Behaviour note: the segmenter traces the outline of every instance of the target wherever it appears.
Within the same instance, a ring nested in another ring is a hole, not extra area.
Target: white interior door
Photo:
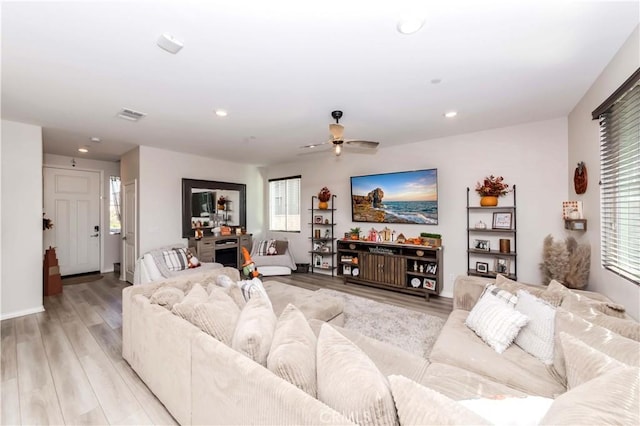
[[[45,243],[55,246],[61,275],[68,275],[98,271],[100,270],[100,172],[44,167],[43,175],[44,205],[47,216],[53,220],[54,228],[45,232]]]
[[[125,280],[132,284],[134,280],[135,262],[137,258],[137,207],[137,192],[136,181],[127,183],[123,187],[123,201],[122,205],[123,229],[123,240],[124,263],[123,268]]]

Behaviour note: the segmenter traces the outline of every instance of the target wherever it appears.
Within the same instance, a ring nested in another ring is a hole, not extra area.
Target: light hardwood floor
[[[173,418],[122,357],[122,339],[121,335],[122,315],[121,292],[128,284],[117,280],[112,274],[106,274],[102,280],[81,284],[65,285],[62,294],[44,298],[45,312],[1,321],[1,425],[120,424],[177,424]],[[446,318],[452,308],[451,299],[434,297],[428,302],[419,297],[351,284],[345,285],[342,280],[318,274],[294,274],[288,277],[266,277],[312,290],[327,288],[340,291]]]

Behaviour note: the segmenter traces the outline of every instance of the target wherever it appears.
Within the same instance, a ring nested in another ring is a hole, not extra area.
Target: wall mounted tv
[[[438,206],[437,169],[420,170],[368,175],[351,177],[352,222],[397,223],[438,225]]]

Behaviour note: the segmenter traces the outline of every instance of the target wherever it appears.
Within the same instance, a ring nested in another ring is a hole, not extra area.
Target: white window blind
[[[284,231],[299,232],[301,229],[300,196],[301,176],[296,176],[278,179],[269,180],[269,227],[270,231]]]
[[[637,81],[629,90],[624,92],[610,107],[599,116],[601,133],[601,260],[603,267],[635,283],[640,285],[640,85]]]

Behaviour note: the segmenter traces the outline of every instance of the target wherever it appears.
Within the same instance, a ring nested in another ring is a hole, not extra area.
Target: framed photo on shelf
[[[507,258],[496,257],[494,263],[494,271],[499,274],[505,274],[505,275],[510,273],[510,260]]]
[[[315,255],[314,258],[314,266],[317,267],[322,267],[322,256],[320,255]]]
[[[436,279],[424,278],[423,283],[423,288],[431,290],[436,290]]]
[[[512,229],[512,212],[493,212],[493,218],[492,229],[504,229],[508,230]]]
[[[475,239],[473,244],[473,248],[477,250],[486,251],[490,251],[490,241],[488,240]]]
[[[476,262],[476,272],[481,273],[488,273],[488,267],[489,267],[488,263],[482,262]]]
[[[435,275],[437,271],[437,264],[435,263],[427,263],[425,269],[424,268],[425,273],[429,274],[433,274]]]
[[[324,220],[322,215],[315,215],[314,218],[314,223],[317,224],[323,224]]]
[[[351,275],[351,265],[343,265],[343,275]]]

